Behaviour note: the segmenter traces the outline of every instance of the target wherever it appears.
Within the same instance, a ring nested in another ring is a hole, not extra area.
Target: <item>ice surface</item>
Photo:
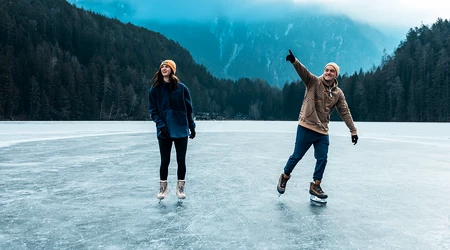
[[[329,196],[327,205],[318,205],[309,201],[308,188],[315,162],[312,148],[295,169],[284,193],[280,198],[276,191],[277,180],[294,146],[296,122],[247,121],[243,122],[197,121],[197,137],[189,142],[187,158],[186,199],[180,206],[175,195],[176,163],[174,151],[169,171],[169,196],[159,204],[155,196],[158,191],[159,167],[159,152],[153,122],[23,122],[0,122],[0,249],[262,249],[450,249],[450,239],[450,124],[446,123],[356,123],[360,140],[356,146],[351,144],[349,131],[343,122],[331,123],[329,159],[322,187]]]

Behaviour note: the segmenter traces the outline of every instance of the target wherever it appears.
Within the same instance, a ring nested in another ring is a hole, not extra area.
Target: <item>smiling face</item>
[[[167,77],[171,74],[172,70],[169,65],[165,64],[164,64],[163,65],[162,64],[160,68],[161,74],[164,76],[162,77]]]
[[[325,80],[327,81],[331,81],[335,79],[337,77],[337,73],[335,68],[333,66],[329,65],[325,67],[323,75]]]

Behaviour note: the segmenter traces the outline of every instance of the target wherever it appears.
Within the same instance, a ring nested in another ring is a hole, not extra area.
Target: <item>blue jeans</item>
[[[315,170],[313,176],[313,180],[322,180],[323,175],[327,162],[329,143],[329,136],[322,134],[316,132],[298,125],[295,146],[293,154],[289,158],[284,169],[284,173],[289,176],[295,167],[312,145],[314,145],[314,156],[316,160]]]

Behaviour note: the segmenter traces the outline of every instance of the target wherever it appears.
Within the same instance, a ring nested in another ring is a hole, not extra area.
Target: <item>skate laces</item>
[[[287,180],[289,179],[284,178],[284,175],[281,180],[280,185],[282,188],[286,188],[285,187],[287,183]]]
[[[322,189],[321,189],[320,185],[314,185],[316,186],[316,190],[320,193],[323,193]]]
[[[324,193],[321,188],[320,185],[319,183],[319,185],[315,184],[313,184],[313,188],[316,192],[320,194],[323,193]]]

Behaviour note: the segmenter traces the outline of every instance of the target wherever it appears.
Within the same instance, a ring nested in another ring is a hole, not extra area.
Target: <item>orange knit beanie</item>
[[[175,74],[176,72],[176,65],[174,61],[172,60],[165,60],[161,63],[160,68],[163,65],[167,65],[171,68],[173,73]]]

